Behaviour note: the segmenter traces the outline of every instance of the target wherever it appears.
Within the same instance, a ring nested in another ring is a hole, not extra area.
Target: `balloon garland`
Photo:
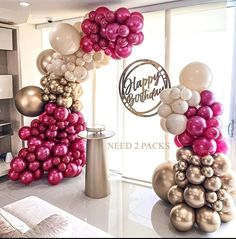
[[[180,85],[162,91],[160,96],[163,103],[158,112],[162,118],[161,122],[161,126],[165,131],[175,135],[174,141],[179,148],[176,153],[177,163],[173,164],[169,162],[159,165],[154,172],[152,180],[153,189],[160,198],[170,203],[174,206],[170,213],[170,219],[173,226],[179,231],[188,231],[196,224],[203,232],[213,232],[219,229],[221,222],[228,222],[234,219],[235,209],[231,194],[236,188],[236,180],[235,175],[231,169],[231,162],[226,155],[229,149],[228,141],[223,137],[221,131],[222,123],[218,117],[223,113],[223,105],[215,100],[214,93],[207,89],[210,85],[213,77],[208,66],[199,62],[193,62],[184,67],[180,74]]]
[[[125,8],[121,8],[114,12],[105,7],[100,7],[89,13],[90,20],[85,20],[82,24],[78,22],[73,25],[65,23],[57,24],[51,31],[49,35],[49,40],[53,49],[47,49],[43,51],[38,55],[36,63],[39,71],[43,76],[40,81],[42,88],[35,86],[27,86],[18,91],[15,98],[15,104],[17,109],[22,115],[32,117],[39,117],[31,122],[30,126],[25,126],[20,129],[18,133],[20,139],[26,142],[26,147],[20,150],[15,158],[11,161],[10,168],[8,175],[11,180],[20,182],[26,185],[41,178],[46,171],[48,182],[52,185],[60,184],[64,177],[74,177],[79,175],[86,161],[84,140],[78,137],[79,132],[85,130],[86,126],[83,115],[81,114],[82,104],[79,98],[83,93],[81,84],[89,78],[89,72],[93,70],[93,85],[96,79],[95,69],[109,64],[110,55],[115,59],[126,57],[131,54],[132,44],[140,45],[144,38],[141,30],[143,26],[143,18],[142,14],[137,12],[131,13]],[[92,43],[91,48],[86,47],[86,38],[88,34]],[[93,87],[93,99],[95,102],[95,85]],[[94,105],[93,110],[93,124],[95,123],[94,116]],[[99,36],[104,29],[108,31]],[[112,38],[108,38],[113,34],[117,35]],[[113,29],[111,23],[115,28]]]

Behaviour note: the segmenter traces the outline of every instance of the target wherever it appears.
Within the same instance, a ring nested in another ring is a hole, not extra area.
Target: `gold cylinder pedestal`
[[[105,131],[104,126],[100,125],[96,125],[92,127],[87,127],[86,131],[80,132],[79,136],[87,140],[86,155],[87,160],[86,163],[85,189],[85,193],[88,197],[95,198],[102,198],[107,197],[110,193],[110,185],[108,172],[107,151],[107,144],[106,139],[114,136],[114,131]]]

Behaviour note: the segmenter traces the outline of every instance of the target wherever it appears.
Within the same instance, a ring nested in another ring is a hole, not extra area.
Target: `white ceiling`
[[[100,6],[104,5],[109,7],[114,10],[122,6],[129,8],[134,8],[166,2],[171,2],[175,0],[99,0],[101,1],[95,0],[25,0],[31,4],[29,7],[23,7],[19,5],[19,0],[0,0],[0,18],[8,14],[10,21],[17,23],[21,23],[26,21],[29,23],[35,24],[47,22],[47,17],[51,17],[54,21],[59,20],[84,16],[88,11],[93,10]],[[18,14],[22,17],[19,19]]]

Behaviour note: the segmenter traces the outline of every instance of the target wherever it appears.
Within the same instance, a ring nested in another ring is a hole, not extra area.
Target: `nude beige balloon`
[[[154,170],[152,178],[152,185],[155,192],[161,199],[167,202],[168,202],[167,194],[170,188],[175,185],[174,172],[173,167],[173,163],[169,162],[166,162],[162,163]]]
[[[47,65],[51,63],[52,59],[53,59],[52,56],[55,52],[53,49],[47,49],[43,51],[38,55],[36,62],[37,67],[40,73],[44,75],[46,75],[48,73],[47,69]]]
[[[169,202],[173,205],[174,205],[184,202],[183,195],[183,189],[179,187],[176,185],[174,186],[172,186],[169,190],[167,196]]]
[[[205,206],[201,208],[196,211],[196,220],[197,224],[202,231],[207,232],[214,232],[218,230],[220,226],[221,222],[221,220],[219,215],[217,212],[210,208]]]
[[[195,90],[199,92],[210,87],[211,83],[213,78],[212,73],[210,69],[206,64],[199,62],[192,62],[184,67],[181,72],[180,75],[179,80],[180,78],[180,84],[181,84],[190,89]]]
[[[80,43],[80,38],[81,38],[79,33],[76,29],[76,28],[71,25],[67,23],[59,23],[52,29],[49,35],[49,40],[52,47],[52,48],[63,55],[69,55],[74,53],[79,49]]]
[[[27,86],[18,91],[15,97],[15,104],[17,109],[21,114],[25,116],[34,117],[39,115],[44,111],[44,107],[45,103],[42,98],[43,94],[43,90],[39,87],[35,86]]]
[[[195,222],[195,213],[194,209],[193,209],[184,203],[181,203],[172,208],[171,212],[170,213],[170,219],[172,224],[175,228],[176,230],[181,231],[183,232],[188,231],[192,228]]]

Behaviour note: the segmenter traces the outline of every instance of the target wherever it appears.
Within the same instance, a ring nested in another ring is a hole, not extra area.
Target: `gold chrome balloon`
[[[235,173],[232,171],[231,171],[227,173],[221,177],[220,178],[220,179],[222,183],[222,188],[226,190],[227,192],[231,192],[236,189],[236,182]]]
[[[188,165],[189,164],[185,161],[183,160],[179,160],[181,161],[178,161],[178,167],[180,171],[185,171],[187,169]]]
[[[44,102],[48,102],[49,100],[49,95],[47,94],[43,94],[42,99]]]
[[[45,87],[48,82],[49,78],[48,80],[48,76],[44,76],[40,79],[40,83],[42,87]]]
[[[183,181],[186,177],[185,178],[185,173],[180,171],[179,171],[175,173],[175,180]]]
[[[215,154],[214,156],[214,160],[212,165],[213,171],[214,169],[214,174],[218,176],[222,176],[227,173],[230,168],[230,162],[228,158],[223,154]]]
[[[154,171],[152,177],[152,185],[155,192],[161,199],[168,202],[167,194],[170,188],[175,185],[174,174],[173,167],[173,163],[169,162],[163,162],[165,163],[161,163]]]
[[[226,199],[222,201],[223,205],[223,207],[221,211],[224,212],[228,212],[233,210],[234,208],[234,203],[233,198],[229,195]]]
[[[182,188],[186,188],[186,187],[189,183],[189,182],[186,177],[185,179],[181,181],[176,179],[175,180],[176,184],[180,187]]]
[[[213,158],[211,155],[207,155],[203,157],[202,156],[201,161],[202,165],[207,166],[211,166],[213,162],[214,159]]]
[[[204,206],[206,202],[205,197],[205,191],[203,187],[198,185],[189,185],[184,191],[184,199],[187,204],[193,208],[199,208]]]
[[[187,178],[190,183],[195,184],[202,184],[205,179],[205,177],[201,172],[201,171],[200,167],[192,165],[190,165],[187,170],[186,173]]]
[[[233,220],[235,216],[235,209],[232,210],[228,212],[221,212],[223,211],[219,212],[219,214],[221,221],[226,223]]]
[[[212,168],[208,166],[203,167],[201,168],[201,172],[205,177],[209,177],[208,178],[213,176],[214,174],[214,172]]]
[[[206,192],[206,201],[210,203],[213,203],[217,201],[217,197],[218,198],[216,193],[214,192],[209,191],[211,192]]]
[[[60,84],[58,79],[51,79],[48,84],[48,86],[50,93],[54,94],[58,94],[57,88]]]
[[[197,224],[202,231],[207,232],[213,232],[218,230],[220,226],[221,222],[219,214],[217,212],[210,208],[205,206],[201,208],[196,211],[196,220]]]
[[[214,176],[210,178],[207,178],[204,183],[204,187],[208,190],[213,191],[218,191],[221,187],[221,181],[219,177],[215,176]]]
[[[57,104],[66,108],[70,108],[71,107],[73,102],[71,97],[65,98],[61,96],[58,96],[57,99]]]
[[[170,219],[172,224],[175,228],[176,230],[181,231],[183,232],[188,231],[192,228],[195,222],[195,213],[194,209],[193,209],[184,203],[182,203],[173,207],[170,213]]]
[[[192,152],[191,148],[185,147],[178,149],[176,154],[177,160],[185,160],[189,162],[190,162],[190,160],[193,154],[193,150]]]
[[[72,110],[77,112],[81,111],[83,106],[82,107],[82,103],[78,100],[77,100],[73,102],[72,106]]]
[[[22,115],[31,117],[35,117],[39,115],[44,111],[44,107],[45,103],[42,98],[43,94],[43,90],[39,87],[35,86],[27,86],[18,91],[15,97],[15,104],[17,109]]]
[[[182,189],[176,185],[174,186],[172,186],[169,190],[167,194],[168,201],[173,205],[174,205],[184,202],[183,195],[183,189]]]
[[[64,78],[61,78],[59,81],[61,85],[65,85],[63,86],[67,85],[68,81]]]
[[[49,49],[42,51],[38,56],[36,62],[37,67],[40,73],[44,75],[48,74],[47,73],[47,71],[46,66],[51,63],[53,53],[55,53],[55,51],[51,49]]]
[[[52,101],[56,101],[57,98],[56,95],[52,94],[49,94],[49,99]]]
[[[200,166],[201,164],[201,158],[199,156],[195,155],[193,155],[190,160],[193,165]]]

